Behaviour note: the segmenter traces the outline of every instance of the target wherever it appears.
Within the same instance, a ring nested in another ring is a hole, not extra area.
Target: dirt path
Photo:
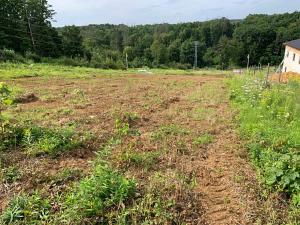
[[[250,224],[254,224],[256,219],[257,212],[255,212],[257,203],[255,189],[257,189],[257,183],[255,175],[255,172],[250,164],[246,151],[243,147],[235,130],[231,121],[233,116],[227,103],[225,103],[225,107],[220,110],[217,116],[223,118],[223,124],[220,124],[220,127],[214,143],[209,146],[207,150],[207,157],[201,164],[199,171],[199,176],[198,191],[203,194],[203,206],[205,210],[204,215],[208,225],[227,225]]]

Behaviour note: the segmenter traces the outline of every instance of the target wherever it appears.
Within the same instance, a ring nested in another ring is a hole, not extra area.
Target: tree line
[[[125,59],[127,58],[129,67],[140,67],[144,66],[157,67],[191,68],[194,64],[195,58],[195,44],[197,40],[198,56],[197,66],[202,67],[213,67],[224,69],[235,66],[243,67],[247,65],[247,56],[250,55],[250,64],[254,65],[270,63],[274,65],[281,63],[283,53],[283,43],[287,41],[300,38],[300,12],[270,15],[250,15],[242,20],[231,20],[224,18],[203,22],[172,24],[140,25],[136,26],[116,25],[105,24],[101,25],[92,25],[79,27],[75,26],[68,26],[56,29],[52,27],[51,22],[55,13],[46,0],[2,0],[0,7],[0,49],[8,49],[25,56],[37,56],[34,58],[45,58],[50,59],[54,62],[58,62],[104,68],[124,68],[126,64]]]

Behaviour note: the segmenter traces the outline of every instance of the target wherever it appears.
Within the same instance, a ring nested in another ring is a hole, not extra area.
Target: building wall
[[[288,46],[286,46],[284,62],[282,72],[295,72],[300,74],[300,50],[295,49]]]

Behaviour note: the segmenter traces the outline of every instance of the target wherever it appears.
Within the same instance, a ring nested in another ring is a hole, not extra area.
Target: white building
[[[285,52],[285,56],[283,64],[282,72],[292,72],[299,73],[300,75],[300,39],[296,39],[298,40],[295,40],[285,43],[286,48]]]

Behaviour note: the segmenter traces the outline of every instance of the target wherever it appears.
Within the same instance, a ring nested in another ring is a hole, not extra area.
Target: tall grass
[[[234,78],[229,82],[232,90],[231,97],[233,104],[239,111],[238,120],[240,124],[241,133],[249,142],[249,150],[254,163],[257,167],[262,179],[266,186],[273,190],[287,193],[291,198],[294,205],[300,206],[300,84],[296,82],[290,82],[287,84],[273,84],[271,88],[264,88],[262,80],[252,77],[241,78]]]

